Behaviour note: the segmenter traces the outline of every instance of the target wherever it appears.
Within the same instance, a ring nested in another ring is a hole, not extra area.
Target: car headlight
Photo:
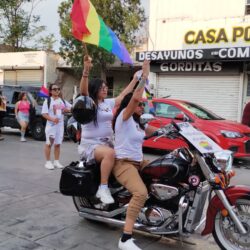
[[[232,169],[233,159],[232,155],[232,151],[227,150],[224,150],[214,153],[214,157],[213,162],[214,164],[218,169],[219,170],[226,172],[230,171]]]
[[[238,132],[233,131],[221,130],[221,133],[224,137],[229,138],[240,138],[244,137],[244,135]]]

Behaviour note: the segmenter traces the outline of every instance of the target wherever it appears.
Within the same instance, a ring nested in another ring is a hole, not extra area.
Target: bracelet
[[[88,76],[88,74],[83,74],[82,76],[83,78],[87,78]]]

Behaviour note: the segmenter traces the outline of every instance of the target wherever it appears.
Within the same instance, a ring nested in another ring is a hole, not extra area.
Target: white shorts
[[[54,139],[54,145],[57,145],[62,144],[64,133],[64,128],[63,124],[57,124],[53,125],[46,125],[45,131],[46,137],[46,144],[49,145],[51,144],[50,139],[50,138]]]
[[[80,160],[84,160],[83,159],[87,162],[92,161],[95,159],[94,156],[94,152],[96,148],[97,147],[103,145],[113,148],[113,138],[97,138],[93,139],[87,139],[81,140],[81,144],[78,147],[78,152],[80,156]]]

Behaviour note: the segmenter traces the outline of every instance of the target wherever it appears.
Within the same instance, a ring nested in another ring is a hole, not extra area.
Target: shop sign
[[[182,62],[172,62],[167,61],[163,62],[152,62],[151,65],[151,71],[157,73],[169,73],[167,74],[176,73],[205,73],[203,74],[209,73],[220,74],[225,73],[238,74],[241,70],[242,72],[242,63],[236,62],[224,62],[220,61],[214,62],[209,61],[203,62],[192,61],[192,62],[188,61]]]
[[[250,47],[231,47],[229,48],[224,48],[202,49],[196,49],[176,50],[158,51],[154,51],[136,52],[136,60],[139,61],[149,60],[152,61],[176,61],[189,60],[193,61],[197,60],[201,61],[208,60],[239,60],[237,61],[246,60],[250,60]]]
[[[243,27],[241,26],[236,26],[238,27],[233,27],[229,30],[224,28],[220,28],[218,29],[214,28],[206,30],[200,30],[196,31],[192,30],[187,32],[184,36],[184,40],[186,44],[191,45],[191,44],[195,45],[202,44],[208,44],[233,43],[231,42],[236,43],[241,41],[245,42],[249,42],[250,40],[250,26]]]
[[[220,72],[222,69],[222,63],[220,62],[165,62],[167,63],[162,63],[160,66],[160,71],[163,72]]]

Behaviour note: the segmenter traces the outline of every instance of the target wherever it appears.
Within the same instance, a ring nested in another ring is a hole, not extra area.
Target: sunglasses
[[[140,107],[145,107],[145,103],[143,102],[141,102],[137,105]]]
[[[60,91],[60,88],[52,88],[52,90],[56,91]]]

